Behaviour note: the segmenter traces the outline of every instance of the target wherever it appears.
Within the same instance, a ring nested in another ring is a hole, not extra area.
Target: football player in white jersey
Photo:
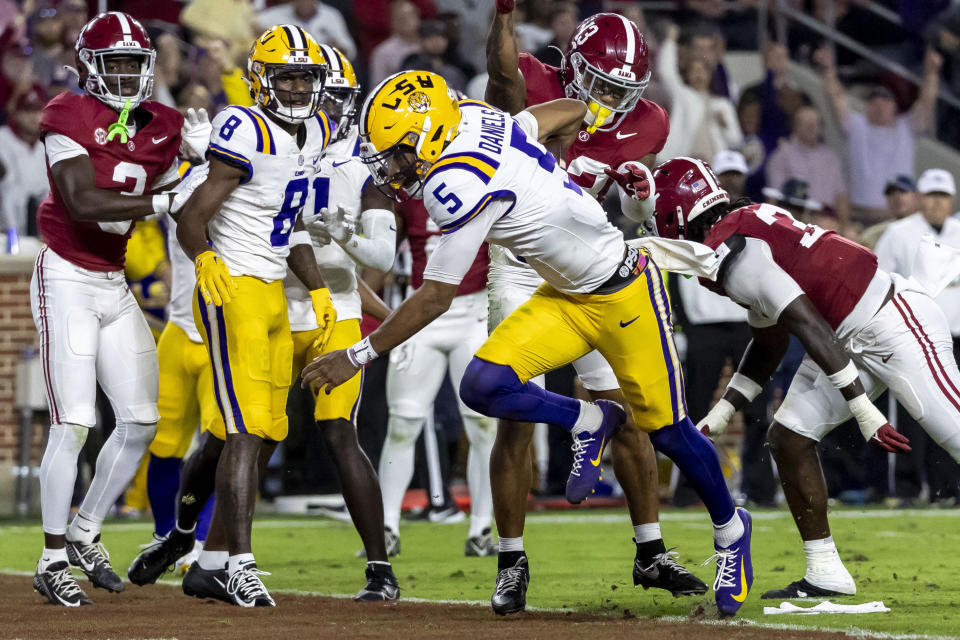
[[[321,162],[316,189],[312,189],[304,207],[304,220],[313,241],[316,259],[337,311],[337,322],[322,350],[316,349],[317,339],[323,330],[319,327],[309,291],[291,270],[284,282],[294,347],[292,379],[296,379],[305,363],[326,352],[348,347],[360,340],[361,307],[380,306],[376,316],[382,319],[390,312],[358,279],[357,270],[362,266],[385,272],[392,266],[397,240],[391,200],[371,185],[371,175],[359,158],[359,133],[354,123],[359,86],[351,63],[338,49],[320,44],[327,72],[321,107],[337,128]],[[357,595],[357,600],[393,600],[399,596],[398,584],[389,562],[385,542],[382,498],[376,472],[357,440],[356,418],[360,403],[363,380],[362,371],[329,394],[315,395],[314,419],[334,461],[347,509],[364,544],[367,560],[367,584]]]
[[[215,117],[208,153],[210,172],[184,205],[176,234],[186,254],[195,261],[197,280],[194,316],[213,364],[215,394],[225,425],[225,440],[216,475],[217,506],[204,554],[216,554],[228,570],[227,594],[237,606],[275,606],[263,584],[251,548],[250,537],[258,474],[287,430],[285,407],[291,374],[292,342],[282,281],[289,266],[308,287],[322,334],[317,339],[320,348],[332,333],[337,316],[317,266],[309,238],[300,216],[310,190],[319,188],[319,161],[331,135],[330,122],[319,108],[326,68],[318,43],[300,27],[280,24],[265,31],[253,45],[247,64],[247,78],[257,104],[252,108],[230,106]],[[226,550],[213,542],[214,534],[220,527],[226,536]]]
[[[458,103],[442,77],[432,73],[411,71],[390,76],[371,93],[360,116],[361,152],[379,186],[405,196],[422,197],[430,216],[444,233],[425,271],[423,285],[368,337],[348,349],[323,355],[304,368],[303,383],[324,389],[342,384],[380,353],[400,344],[448,309],[461,279],[484,240],[505,247],[532,266],[546,283],[498,326],[468,366],[460,386],[461,399],[479,413],[518,421],[554,423],[570,430],[577,444],[566,494],[575,502],[591,493],[601,473],[600,462],[606,442],[627,417],[621,405],[611,401],[586,402],[549,392],[530,381],[597,348],[613,369],[638,427],[649,433],[654,447],[669,456],[697,489],[713,520],[716,566],[715,599],[722,614],[733,615],[746,599],[753,575],[750,552],[751,518],[745,510],[736,508],[726,486],[715,450],[687,416],[679,359],[673,341],[669,304],[660,271],[646,255],[627,245],[595,199],[575,185],[540,142],[569,142],[579,129],[587,105],[569,98],[537,105],[512,117],[477,100]],[[530,574],[522,538],[511,538],[505,550],[502,537],[497,585],[490,602],[498,615],[524,610]]]

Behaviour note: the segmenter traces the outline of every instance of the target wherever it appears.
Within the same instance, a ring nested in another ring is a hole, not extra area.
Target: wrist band
[[[846,366],[839,371],[827,376],[831,383],[838,389],[842,389],[854,382],[858,379],[858,370],[851,359]]]
[[[155,213],[160,214],[169,213],[171,204],[170,199],[170,193],[163,193],[152,196],[152,208]]]
[[[290,233],[290,247],[301,245],[312,245],[311,238],[309,232],[305,230],[300,230]]]
[[[762,391],[762,386],[752,379],[736,371],[732,376],[727,386],[739,392],[746,399],[748,403],[753,401]]]
[[[883,415],[873,404],[869,399],[866,394],[862,394],[848,401],[848,407],[856,420],[865,440],[869,441],[873,436],[887,421]]]
[[[372,347],[370,343],[370,338],[368,336],[351,347],[347,349],[346,353],[352,364],[357,367],[362,367],[378,357],[377,353]]]

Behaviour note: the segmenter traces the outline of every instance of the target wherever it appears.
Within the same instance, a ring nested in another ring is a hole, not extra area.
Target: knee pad
[[[75,464],[79,454],[88,436],[89,428],[83,426],[67,423],[51,425],[46,449],[58,456],[70,457]]]
[[[118,422],[114,431],[117,437],[125,438],[127,443],[148,446],[153,440],[156,434],[157,428],[157,423],[126,423]]]
[[[397,447],[413,447],[425,423],[426,418],[413,418],[391,415],[388,422],[387,439],[388,443]]]
[[[513,369],[506,365],[498,365],[474,356],[467,367],[462,378],[459,391],[461,399],[468,407],[484,415],[492,415],[491,403],[500,396],[520,392],[523,386]]]

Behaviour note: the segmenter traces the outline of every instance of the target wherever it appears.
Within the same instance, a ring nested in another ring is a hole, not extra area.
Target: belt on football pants
[[[646,266],[648,257],[632,246],[626,245],[622,261],[611,276],[595,290],[590,292],[591,295],[607,295],[622,290],[636,279]]]

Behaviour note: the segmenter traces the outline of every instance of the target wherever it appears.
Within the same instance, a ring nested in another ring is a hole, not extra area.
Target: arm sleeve
[[[58,162],[83,155],[89,155],[84,147],[66,135],[53,133],[49,133],[44,138],[45,150],[49,166],[52,166]]]
[[[644,172],[650,185],[650,194],[648,198],[639,201],[630,197],[623,188],[617,185],[620,200],[621,210],[626,217],[635,222],[643,224],[649,221],[654,214],[656,197],[655,182],[648,167],[639,161],[624,163],[618,169],[618,171],[623,171],[626,164],[632,164],[639,165]]]
[[[342,247],[358,264],[381,271],[387,271],[393,266],[396,243],[396,232],[395,217],[392,212],[384,209],[371,209],[362,212],[360,221],[364,236],[353,235]]]
[[[261,126],[255,116],[239,107],[228,107],[219,113],[213,120],[210,144],[207,150],[207,159],[214,158],[243,170],[247,174],[240,184],[248,182],[252,179],[254,170],[252,159],[255,153],[274,143],[265,123]]]
[[[437,244],[424,270],[423,278],[451,284],[459,284],[472,266],[488,232],[495,222],[514,205],[510,200],[495,200],[463,226],[452,232],[443,235]]]
[[[746,238],[746,243],[742,251],[729,257],[735,261],[727,266],[722,284],[725,291],[732,300],[748,307],[748,322],[752,327],[761,328],[775,325],[781,313],[791,302],[804,293],[800,287],[773,259],[769,246],[761,240],[754,238]]]

